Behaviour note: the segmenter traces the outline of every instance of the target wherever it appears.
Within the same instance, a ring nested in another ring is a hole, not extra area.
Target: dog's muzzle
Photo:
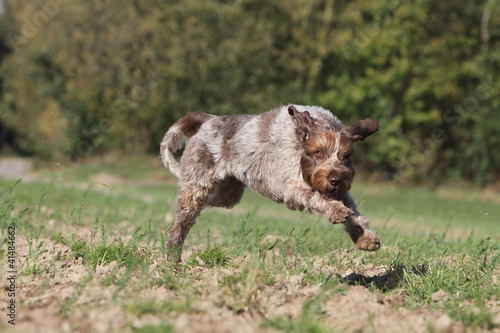
[[[340,195],[339,192],[333,192],[321,191],[320,193],[324,199],[328,201],[339,200]]]

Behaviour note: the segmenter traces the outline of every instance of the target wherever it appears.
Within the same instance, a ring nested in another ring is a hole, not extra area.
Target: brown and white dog
[[[380,247],[380,241],[374,232],[368,229],[368,220],[360,214],[349,192],[355,173],[350,159],[354,151],[353,142],[364,139],[378,130],[379,126],[375,120],[368,118],[346,127],[329,111],[317,106],[288,105],[257,115],[216,116],[203,113],[190,113],[174,124],[165,135],[161,144],[161,158],[164,164],[179,180],[176,201],[176,219],[170,230],[167,246],[179,262],[183,244],[190,229],[194,224],[202,209],[209,207],[220,207],[231,208],[239,202],[247,186],[263,196],[284,204],[290,209],[325,215],[332,224],[343,223],[346,230],[359,249],[373,251]],[[172,153],[185,146],[179,165]]]

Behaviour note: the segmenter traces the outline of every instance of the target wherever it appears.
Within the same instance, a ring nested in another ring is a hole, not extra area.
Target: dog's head
[[[355,172],[352,165],[351,157],[354,152],[353,142],[357,141],[361,141],[377,131],[379,127],[378,123],[373,119],[368,118],[360,121],[348,127],[343,127],[339,130],[317,126],[308,111],[300,112],[293,106],[289,106],[288,111],[293,118],[296,125],[297,136],[302,143],[304,149],[300,164],[304,181],[323,196],[326,200],[335,200],[339,199],[339,194],[350,190]]]

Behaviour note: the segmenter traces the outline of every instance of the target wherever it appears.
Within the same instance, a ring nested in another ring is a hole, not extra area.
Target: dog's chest
[[[300,160],[301,154],[300,147],[294,137],[295,133],[289,130],[287,124],[284,125],[279,123],[279,119],[273,124],[266,128],[267,132],[263,133],[262,124],[258,119],[253,119],[245,125],[233,139],[233,151],[232,158],[230,162],[231,168],[230,173],[232,173],[241,181],[262,195],[272,198],[279,201],[283,194],[287,185],[291,182],[301,181],[300,170]]]

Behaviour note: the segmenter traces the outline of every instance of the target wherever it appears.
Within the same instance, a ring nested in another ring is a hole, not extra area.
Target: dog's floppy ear
[[[303,141],[308,140],[313,127],[313,120],[308,111],[300,112],[291,104],[288,108],[288,112],[293,119],[295,124],[297,125],[296,131],[299,138]]]
[[[358,122],[344,129],[343,132],[353,141],[363,140],[374,133],[379,129],[379,123],[375,120],[370,118],[366,118],[366,119],[358,121]]]

